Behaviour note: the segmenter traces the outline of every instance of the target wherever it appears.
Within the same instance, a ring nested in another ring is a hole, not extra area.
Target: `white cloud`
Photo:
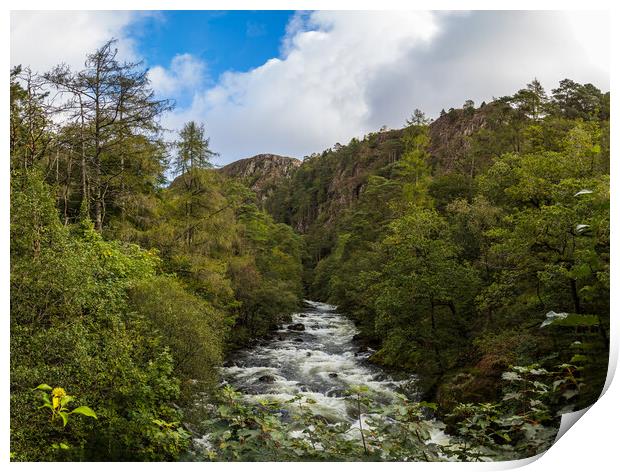
[[[126,35],[125,27],[149,13],[122,11],[12,11],[11,16],[11,65],[29,65],[34,71],[46,72],[56,65],[63,62],[76,69],[83,67],[86,55],[95,50],[112,37],[118,39],[119,57],[128,60],[136,60],[133,40]]]
[[[305,19],[295,16],[296,24],[285,40],[288,53],[283,59],[274,58],[249,72],[224,74],[216,86],[197,95],[189,109],[179,110],[168,120],[168,127],[180,127],[184,120],[198,119],[205,120],[215,148],[222,153],[222,162],[262,152],[273,152],[296,155],[302,155],[359,134],[372,114],[365,96],[368,81],[376,71],[393,63],[403,54],[403,49],[426,45],[438,31],[434,15],[427,12],[401,12],[397,15],[384,12],[370,14],[363,12],[336,13],[332,12],[315,12]]]
[[[512,93],[536,77],[549,89],[566,76],[582,82],[591,82],[606,90],[609,86],[609,64],[600,58],[609,57],[609,29],[603,14],[588,15],[547,12],[476,12],[472,13],[410,12],[342,12],[320,11],[294,15],[282,44],[282,57],[270,59],[261,66],[246,72],[232,72],[223,75],[215,86],[195,94],[192,106],[177,110],[166,119],[167,127],[179,129],[184,121],[193,119],[205,122],[215,150],[221,153],[221,164],[262,152],[272,152],[300,157],[377,129],[383,125],[399,128],[414,108],[420,108],[435,117],[442,108],[457,107],[470,98],[477,102]]]
[[[166,128],[179,129],[188,120],[204,121],[214,149],[221,153],[221,164],[262,152],[270,152],[300,157],[377,129],[383,125],[399,127],[416,107],[435,117],[442,108],[458,107],[468,98],[477,102],[513,93],[536,76],[548,90],[566,77],[582,82],[590,82],[605,90],[609,90],[609,22],[605,13],[522,11],[483,11],[468,13],[393,11],[376,12],[319,11],[296,13],[290,22],[281,44],[280,57],[270,59],[261,66],[244,72],[229,72],[221,76],[216,84],[207,85],[206,65],[190,54],[178,54],[168,66],[156,65],[149,73],[157,94],[186,99],[193,97],[188,106],[180,107],[163,119]],[[44,71],[61,61],[79,69],[86,55],[112,36],[119,38],[119,52],[125,59],[139,59],[127,28],[149,13],[141,12],[56,12],[13,12],[11,18],[11,64],[30,64],[34,70]]]
[[[155,66],[149,70],[149,78],[154,89],[161,95],[174,95],[179,94],[186,90],[192,90],[201,85],[205,77],[206,69],[206,64],[190,54],[187,53],[183,54],[178,54],[172,59],[169,67]]]

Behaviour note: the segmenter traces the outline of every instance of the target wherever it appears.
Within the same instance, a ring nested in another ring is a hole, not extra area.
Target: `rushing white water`
[[[351,320],[336,312],[336,307],[318,302],[306,301],[308,309],[301,313],[294,314],[291,321],[276,333],[274,338],[250,349],[236,352],[233,358],[223,370],[225,380],[244,394],[249,401],[267,398],[285,401],[300,393],[314,400],[313,411],[332,421],[352,421],[355,413],[348,411],[344,397],[347,389],[357,385],[365,385],[369,390],[368,394],[377,402],[386,403],[393,399],[395,393],[410,389],[414,379],[410,378],[397,380],[367,360],[372,351],[363,350],[352,340],[358,331]],[[290,329],[299,324],[303,324],[304,330]]]

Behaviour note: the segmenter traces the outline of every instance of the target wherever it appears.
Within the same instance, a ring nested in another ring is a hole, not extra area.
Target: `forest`
[[[548,93],[536,79],[512,95],[443,112],[433,121],[417,108],[402,129],[378,131],[310,156],[264,200],[240,180],[217,171],[206,125],[190,120],[171,140],[159,121],[175,104],[156,97],[142,64],[119,61],[114,40],[88,55],[81,71],[60,65],[41,75],[19,66],[11,70],[10,111],[11,460],[20,461],[327,460],[508,460],[539,454],[552,444],[561,414],[596,402],[606,378],[609,343],[609,96],[592,85],[565,79]],[[220,367],[238,349],[266,341],[303,306],[303,298],[331,303],[356,323],[358,342],[372,349],[369,361],[389,371],[416,374],[416,394],[387,405],[375,403],[364,384],[345,392],[360,423],[352,436],[349,424],[331,422],[313,412],[310,397],[251,404],[221,379]],[[433,426],[440,419],[450,440],[442,445],[432,442]],[[297,404],[292,419],[281,411]],[[196,447],[207,436],[209,448]]]

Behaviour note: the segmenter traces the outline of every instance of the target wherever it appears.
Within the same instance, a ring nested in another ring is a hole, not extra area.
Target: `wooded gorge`
[[[189,121],[171,143],[159,120],[174,104],[157,98],[141,65],[119,61],[113,40],[89,55],[82,71],[60,66],[40,76],[21,66],[11,71],[10,118],[11,216],[11,450],[12,460],[447,460],[514,459],[542,452],[552,443],[560,412],[586,407],[597,399],[606,378],[609,340],[609,92],[565,79],[548,94],[536,79],[511,96],[496,98],[477,107],[471,100],[431,121],[418,109],[402,129],[379,131],[307,157],[300,164],[281,161],[286,171],[251,176],[215,169],[207,128]],[[247,405],[236,391],[220,385],[220,366],[235,349],[266,339],[301,308],[304,298],[331,303],[356,322],[360,344],[373,350],[369,360],[387,370],[416,375],[416,394],[379,411],[364,395],[364,385],[346,394],[356,401],[358,414],[376,412],[361,443],[338,424],[328,424],[305,407],[295,422],[312,441],[289,434],[291,425],[279,415],[283,404]],[[451,439],[447,446],[429,444],[429,417],[442,420]],[[192,441],[208,433],[214,448],[197,452]],[[78,411],[63,410],[71,401],[91,409]],[[268,182],[266,194],[256,182]],[[210,405],[196,408],[197,398]]]

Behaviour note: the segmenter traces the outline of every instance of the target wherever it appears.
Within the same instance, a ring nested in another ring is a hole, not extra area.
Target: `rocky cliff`
[[[383,175],[389,178],[390,165],[401,158],[404,148],[403,138],[406,128],[370,133],[361,140],[353,139],[346,145],[337,144],[330,149],[306,158],[303,162],[293,158],[267,154],[263,154],[231,163],[218,170],[228,176],[239,179],[256,192],[263,206],[279,221],[289,224],[302,234],[311,231],[329,232],[345,210],[354,206],[370,175]],[[429,127],[429,153],[434,174],[448,174],[452,172],[471,173],[471,163],[468,158],[472,136],[489,124],[489,116],[495,108],[492,103],[477,109],[452,109],[431,123]]]
[[[470,138],[482,128],[487,127],[487,118],[492,105],[488,105],[481,108],[468,110],[454,109],[435,120],[429,125],[429,135],[430,141],[429,150],[434,170],[438,173],[442,174],[460,170],[466,165],[463,161],[471,145]]]
[[[292,176],[295,170],[301,165],[301,161],[294,158],[270,154],[260,154],[249,158],[238,160],[223,167],[217,170],[228,177],[239,179],[256,193],[261,202],[268,198],[282,181]]]

